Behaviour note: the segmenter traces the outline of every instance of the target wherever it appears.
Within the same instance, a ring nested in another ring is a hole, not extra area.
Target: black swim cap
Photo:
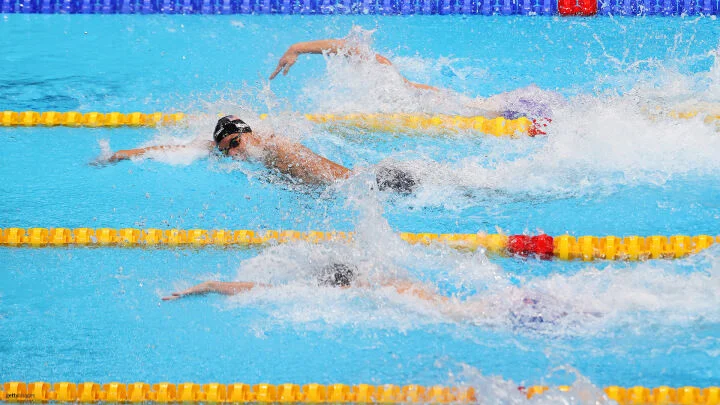
[[[356,279],[356,267],[342,263],[332,263],[334,264],[327,265],[323,267],[318,275],[318,282],[320,286],[339,287],[348,287]]]
[[[380,190],[383,191],[389,189],[402,194],[409,194],[413,192],[417,186],[418,180],[410,173],[394,167],[379,167],[376,173],[376,181]]]
[[[232,134],[239,133],[247,133],[252,132],[250,126],[240,119],[231,120],[232,115],[228,115],[219,119],[215,128],[213,135],[215,143],[218,144],[226,137]]]

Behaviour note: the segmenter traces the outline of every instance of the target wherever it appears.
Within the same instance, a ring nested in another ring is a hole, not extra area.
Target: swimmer
[[[350,53],[357,54],[360,52],[356,49],[347,47],[347,43],[345,39],[328,39],[306,42],[300,42],[293,45],[287,50],[281,58],[274,72],[270,75],[269,79],[272,80],[281,72],[286,76],[291,66],[295,64],[299,55],[304,54],[321,54],[325,53],[336,54],[342,50],[346,50]],[[424,84],[413,82],[401,75],[405,83],[409,86],[424,90],[438,91],[438,88]],[[379,54],[374,54],[374,58],[378,63],[389,66],[392,66],[391,60]]]
[[[350,288],[370,288],[370,283],[359,278],[357,274],[357,268],[343,263],[334,263],[321,268],[316,275],[316,282],[319,287]],[[216,293],[226,295],[234,295],[246,292],[258,287],[271,287],[270,285],[250,282],[234,282],[208,281],[189,288],[185,290],[173,293],[169,296],[163,297],[162,300],[166,301],[173,300],[192,295],[204,295],[210,293]],[[396,280],[382,280],[380,285],[393,288],[400,294],[408,294],[424,300],[441,302],[449,300],[448,298],[427,290],[421,286],[408,281]]]
[[[308,148],[287,138],[273,134],[261,136],[253,132],[249,125],[236,116],[229,115],[219,119],[213,133],[213,140],[206,143],[209,149],[217,149],[220,153],[236,159],[257,161],[270,169],[274,169],[304,183],[314,185],[325,185],[348,178],[353,174],[351,170],[322,156],[318,155]],[[379,190],[393,190],[400,193],[411,193],[417,184],[417,179],[407,172],[394,168],[380,167],[375,175]],[[182,149],[186,146],[153,146],[142,148],[117,151],[104,161],[112,163],[142,156],[151,151],[168,151]]]
[[[564,105],[566,102],[563,96],[558,93],[541,89],[533,84],[526,87],[503,93],[497,94],[487,98],[475,98],[467,100],[462,104],[476,113],[489,118],[500,116],[510,119],[514,119],[523,116],[536,119],[548,119],[552,117],[552,105]],[[363,55],[361,51],[346,39],[326,39],[293,44],[283,55],[269,78],[273,81],[282,70],[283,75],[287,75],[290,69],[296,62],[299,55],[304,54],[332,54]],[[406,85],[417,89],[435,92],[447,91],[447,90],[425,84],[410,81],[397,71]],[[393,66],[389,59],[377,53],[370,52],[377,63],[388,66]],[[465,96],[460,96],[465,100]]]
[[[484,296],[475,296],[463,301],[436,293],[417,283],[407,280],[391,280],[386,279],[378,281],[377,286],[393,288],[398,294],[411,296],[433,304],[446,316],[457,322],[475,322],[491,316],[506,316],[514,326],[537,328],[541,324],[551,324],[567,316],[568,312],[562,310],[561,305],[550,297],[546,297],[542,300],[536,297],[525,297],[515,302],[510,308],[499,308],[492,298]],[[316,274],[316,286],[345,289],[352,288],[373,288],[372,284],[358,277],[356,267],[342,263],[333,263],[322,268]],[[161,298],[165,302],[185,297],[215,293],[225,295],[235,295],[245,293],[256,288],[272,288],[273,285],[242,281],[234,282],[208,281]],[[597,318],[601,315],[591,314]]]

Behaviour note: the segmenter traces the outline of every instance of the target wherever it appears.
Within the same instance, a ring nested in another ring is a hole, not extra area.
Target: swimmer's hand
[[[119,150],[106,159],[110,163],[115,163],[119,161],[126,160],[128,160],[135,156],[142,154],[143,153],[137,153],[137,150]]]
[[[101,156],[90,162],[89,161],[88,165],[96,167],[103,167],[109,164],[108,157],[102,156]]]
[[[121,150],[109,155],[105,154],[101,155],[95,160],[89,163],[92,166],[96,166],[100,167],[123,160],[127,160],[131,158],[135,154],[129,153],[133,151],[127,150]]]
[[[288,49],[280,59],[278,64],[274,72],[270,75],[269,79],[272,80],[278,75],[281,70],[283,70],[283,75],[286,76],[288,74],[290,67],[296,63],[299,53],[295,48],[294,44]]]

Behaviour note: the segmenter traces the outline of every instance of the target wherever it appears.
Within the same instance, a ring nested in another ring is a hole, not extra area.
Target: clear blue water
[[[620,18],[582,19],[487,17],[116,16],[4,15],[0,17],[0,110],[183,111],[193,115],[186,127],[151,129],[0,128],[0,227],[95,227],[358,230],[357,245],[285,245],[262,250],[0,248],[0,380],[268,382],[472,384],[515,396],[513,384],[572,383],[578,374],[594,385],[718,385],[720,348],[719,253],[717,248],[674,262],[620,263],[543,262],[404,245],[391,230],[434,233],[492,231],[590,235],[717,234],[720,227],[720,138],[714,125],[698,120],[676,120],[653,112],[702,106],[707,110],[720,101],[720,65],[715,56],[720,28],[714,18]],[[472,135],[370,134],[357,129],[331,130],[304,123],[297,113],[390,111],[472,113],[471,101],[532,84],[563,94],[568,104],[554,105],[553,123],[546,138],[499,139]],[[254,164],[206,156],[198,149],[104,167],[88,165],[106,148],[117,149],[209,139],[216,113],[241,111],[255,127],[292,136],[321,154],[359,171],[352,180],[324,189],[300,188]],[[437,96],[408,92],[391,73],[369,63],[359,68],[342,58],[302,57],[287,77],[265,82],[285,48],[296,41],[348,35],[354,25],[373,30],[374,49],[390,57],[408,78],[452,90]],[[416,279],[442,294],[491,305],[484,315],[469,309],[457,318],[427,303],[380,288],[345,291],[313,288],[309,273],[341,257],[368,274]],[[278,286],[231,298],[212,296],[162,303],[161,296],[206,279],[269,281]],[[420,191],[410,197],[370,192],[372,166],[382,161],[395,161],[424,178]],[[528,322],[517,302],[526,296],[539,297],[546,322]],[[256,120],[257,114],[270,112],[272,122]]]

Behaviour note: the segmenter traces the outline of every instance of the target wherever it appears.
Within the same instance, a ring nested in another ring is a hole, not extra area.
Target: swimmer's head
[[[349,287],[356,278],[356,268],[353,266],[341,263],[334,263],[325,266],[321,269],[318,275],[318,282],[320,286],[339,287]]]
[[[241,135],[245,133],[251,133],[252,131],[249,125],[234,115],[229,115],[219,119],[213,133],[213,137],[216,145],[222,152],[226,153],[240,144]],[[223,141],[227,138],[228,140],[223,145]]]
[[[381,191],[390,190],[403,194],[410,194],[417,188],[418,180],[410,173],[401,169],[392,167],[381,166],[377,169],[376,176],[376,181]]]

